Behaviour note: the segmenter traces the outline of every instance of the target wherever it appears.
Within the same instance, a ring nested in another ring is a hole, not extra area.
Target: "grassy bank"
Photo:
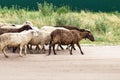
[[[39,11],[29,11],[26,9],[17,9],[14,7],[10,8],[12,9],[4,8],[0,8],[0,23],[8,23],[17,24],[21,24],[25,21],[28,20],[32,22],[33,22],[34,25],[40,28],[41,27],[45,25],[52,25],[50,26],[59,25],[70,25],[91,30],[91,31],[95,37],[96,42],[92,43],[89,41],[83,40],[82,43],[93,44],[116,44],[114,45],[120,44],[120,13],[116,12],[111,13],[99,12],[83,11],[76,12],[72,12],[69,8],[69,7],[64,6],[64,7],[57,8],[51,4],[43,4],[45,5],[39,4],[38,7],[39,7]]]

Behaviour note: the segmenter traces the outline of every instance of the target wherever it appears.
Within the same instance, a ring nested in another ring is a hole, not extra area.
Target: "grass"
[[[52,4],[45,3],[43,4],[38,4],[39,10],[37,11],[29,11],[26,9],[20,9],[13,7],[9,9],[7,7],[1,8],[0,9],[0,23],[6,23],[17,24],[21,24],[26,21],[28,20],[32,22],[35,26],[40,28],[41,27],[45,25],[52,25],[50,26],[59,25],[70,25],[75,26],[79,28],[83,28],[91,30],[94,36],[96,41],[94,42],[93,43],[87,40],[80,41],[82,42],[80,43],[91,44],[104,44],[115,45],[119,45],[120,43],[120,13],[118,12],[112,12],[108,13],[102,12],[95,12],[85,11],[83,10],[79,12],[75,12],[71,11],[69,7],[63,6],[59,8],[57,8]]]

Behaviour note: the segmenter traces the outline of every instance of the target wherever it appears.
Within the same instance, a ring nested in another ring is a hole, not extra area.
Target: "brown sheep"
[[[79,28],[74,26],[64,26],[58,25],[60,26],[53,26],[56,27],[61,27],[71,30],[79,30]],[[62,50],[65,49],[60,45],[59,45]],[[67,49],[71,46],[69,44],[66,49]],[[76,50],[74,46],[73,45],[73,49]]]
[[[48,55],[52,54],[51,53],[51,48],[53,45],[53,50],[55,55],[56,55],[55,48],[55,44],[64,45],[69,45],[70,43],[71,48],[70,53],[72,56],[72,49],[74,45],[74,44],[78,44],[77,45],[79,48],[82,55],[84,54],[79,44],[79,41],[83,40],[81,39],[86,39],[87,38],[92,41],[94,41],[94,38],[91,32],[87,30],[83,29],[75,30],[69,30],[69,31],[57,29],[51,33],[51,39],[49,47],[49,54]]]
[[[4,33],[6,33],[13,32],[11,33],[18,32],[22,32],[22,31],[31,29],[33,28],[29,25],[24,25],[20,28],[16,29],[10,29],[0,28],[0,35]]]

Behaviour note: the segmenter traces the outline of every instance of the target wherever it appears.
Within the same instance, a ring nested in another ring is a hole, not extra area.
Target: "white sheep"
[[[44,26],[39,29],[44,30],[50,32],[51,32],[57,29],[69,30],[67,29],[62,27],[58,27],[48,26]]]
[[[0,23],[0,27],[5,26],[12,25],[9,23]]]
[[[13,25],[17,28],[19,28],[23,26],[24,25],[31,25],[29,26],[33,27],[33,23],[29,21],[25,21],[22,25],[17,25],[19,24]]]
[[[2,28],[12,29],[16,29],[20,28],[25,25],[31,25],[29,26],[33,27],[33,23],[29,21],[25,21],[24,23],[20,25],[16,24],[11,25],[13,24],[9,25],[4,25],[0,27]]]
[[[29,43],[29,44],[34,45],[38,45],[36,46],[41,45],[42,51],[43,51],[45,43],[46,44],[48,44],[51,39],[50,34],[51,33],[43,30],[38,30],[40,31],[37,31],[38,36],[34,36]]]
[[[50,33],[49,36],[50,36],[51,32],[52,32],[57,29],[67,30],[67,31],[70,31],[67,29],[62,27],[44,26],[39,29],[46,31]],[[59,50],[58,48],[59,48],[59,46],[60,46],[61,49],[63,49],[63,47],[61,45],[57,46],[57,50]],[[51,39],[49,39],[49,42]],[[50,37],[50,38],[52,38]]]
[[[8,56],[5,51],[5,47],[9,46],[7,47],[11,46],[9,47],[15,46],[19,46],[20,48],[20,52],[19,53],[21,57],[22,55],[22,50],[24,46],[25,48],[25,55],[26,53],[26,46],[32,38],[32,37],[37,36],[37,34],[35,30],[28,30],[30,31],[25,31],[18,33],[5,33],[1,35],[0,36],[0,51],[2,51],[4,53],[5,57],[9,57]]]
[[[33,37],[33,39],[30,39],[32,40],[28,43],[31,45],[37,45],[37,47],[38,49],[40,44],[43,52],[44,48],[45,50],[44,45],[49,43],[51,39],[50,35],[52,31],[57,30],[55,29],[60,29],[69,30],[61,27],[59,27],[47,26],[43,26],[43,27],[37,30],[36,30],[38,34],[38,36],[37,37]]]

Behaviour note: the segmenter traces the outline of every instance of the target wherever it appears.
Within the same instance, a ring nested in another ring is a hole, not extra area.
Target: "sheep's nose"
[[[95,41],[94,37],[92,41]]]

